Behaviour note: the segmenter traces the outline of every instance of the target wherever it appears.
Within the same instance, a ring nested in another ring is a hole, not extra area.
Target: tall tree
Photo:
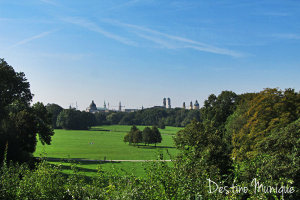
[[[33,96],[30,91],[29,83],[22,72],[18,73],[2,59],[0,59],[0,160],[3,160],[4,151],[7,150],[7,159],[17,161],[27,161],[31,158],[31,154],[35,151],[35,147],[37,142],[36,137],[38,134],[42,144],[50,144],[51,140],[51,137],[54,133],[51,127],[51,118],[45,107],[42,103],[37,103],[32,106],[30,104]]]
[[[156,147],[157,142],[158,143],[161,143],[162,139],[161,134],[159,130],[156,126],[153,126],[151,132],[152,130],[152,133],[153,137],[152,135],[153,140],[152,143],[154,143]]]
[[[246,98],[239,106],[231,121],[228,131],[231,132],[233,139],[233,155],[236,159],[241,160],[248,159],[259,154],[261,150],[259,146],[258,147],[259,142],[263,140],[269,136],[273,130],[279,129],[285,127],[290,123],[296,120],[300,117],[300,94],[291,89],[287,89],[283,91],[276,89],[266,89],[259,93],[248,97],[250,97],[247,102]],[[238,120],[239,126],[235,125]]]
[[[85,112],[83,110],[83,112],[73,109],[66,109],[61,112],[60,113],[57,118],[57,125],[58,127],[62,127],[64,129],[85,130],[96,124],[96,119],[94,114]]]
[[[134,124],[131,128],[131,130],[124,136],[124,140],[122,141],[127,142],[129,142],[129,144],[133,143],[135,145],[142,142],[143,140],[142,133]]]
[[[52,127],[55,128],[53,129],[58,128],[56,124],[57,120],[57,118],[60,113],[63,109],[62,107],[56,104],[48,104],[46,105],[47,111],[51,114],[52,122]]]
[[[145,145],[148,144],[148,146],[151,142],[151,138],[152,132],[150,128],[149,127],[145,127],[142,133],[142,138]]]

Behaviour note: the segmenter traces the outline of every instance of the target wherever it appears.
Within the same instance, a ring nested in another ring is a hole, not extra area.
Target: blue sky
[[[85,109],[93,99],[98,106],[102,106],[104,100],[112,106],[117,106],[119,101],[127,108],[149,107],[155,105],[161,105],[163,97],[170,97],[173,107],[198,100],[201,105],[210,93],[218,94],[223,90],[231,90],[237,93],[256,92],[268,87],[293,88],[299,91],[300,81],[300,0],[224,0],[220,1],[186,0],[178,1],[162,0],[90,0],[84,1],[74,0],[70,1],[46,0],[0,0],[0,57],[4,59],[18,71],[23,71],[31,84],[31,89],[35,96],[33,102],[56,103],[64,107],[77,103],[80,109]]]

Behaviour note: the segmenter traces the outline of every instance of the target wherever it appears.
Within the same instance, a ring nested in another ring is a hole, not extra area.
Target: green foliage
[[[300,117],[300,94],[293,91],[295,90],[288,89],[283,92],[276,89],[265,89],[265,90],[255,95],[255,97],[248,100],[246,99],[241,103],[228,126],[229,135],[230,133],[233,138],[233,156],[240,160],[246,159],[257,155],[262,152],[259,145],[261,140],[264,140],[269,137],[272,131],[278,129],[285,127],[290,123],[296,120]]]
[[[124,137],[124,142],[129,142],[129,144],[133,144],[132,143],[135,145],[139,143],[143,142],[143,138],[142,133],[136,126],[132,126],[130,132],[127,133]]]
[[[165,124],[163,120],[160,120],[158,124],[158,128],[163,129],[165,129]]]
[[[66,109],[62,111],[61,111],[57,118],[57,125],[58,127],[62,127],[64,129],[71,130],[69,129],[78,130],[86,130],[92,126],[96,124],[96,119],[94,114],[86,112],[83,111],[83,112],[73,109]]]
[[[143,131],[141,131],[134,125],[133,127],[132,125],[130,132],[129,132],[125,135],[123,141],[126,142],[124,143],[129,142],[129,144],[133,143],[135,145],[142,142],[146,145],[147,144],[155,144],[156,147],[156,143],[161,143],[162,139],[161,134],[157,127],[153,126],[151,130],[149,127],[145,127]]]
[[[176,147],[182,150],[181,155],[188,157],[194,162],[202,162],[202,168],[206,170],[210,175],[214,176],[220,172],[224,175],[228,174],[231,167],[231,163],[230,154],[228,151],[228,146],[225,141],[221,136],[220,132],[213,126],[209,124],[194,121],[185,128],[177,133],[174,139]]]
[[[8,145],[7,154],[7,160],[21,161],[22,162],[30,160],[32,154],[35,150],[36,142],[37,144],[36,135],[38,134],[40,139],[43,144],[50,144],[51,140],[51,137],[54,133],[50,125],[51,123],[51,118],[44,105],[39,102],[30,107],[30,103],[32,99],[32,95],[29,88],[29,83],[22,72],[18,73],[2,59],[0,59],[0,133],[0,161],[3,161],[3,153],[6,145]]]
[[[237,103],[239,100],[239,96],[233,92],[229,91],[222,91],[220,95],[217,96],[217,97],[213,94],[210,95],[207,100],[204,101],[204,105],[201,109],[201,116],[203,121],[210,121],[210,122],[214,124],[212,125],[217,127],[221,130],[223,127],[228,117],[235,111]]]
[[[259,177],[263,181],[267,183],[287,183],[299,189],[299,183],[297,183],[299,171],[299,137],[300,129],[299,124],[300,98],[300,94],[291,89],[287,89],[283,91],[276,89],[266,89],[261,92],[252,94],[247,94],[241,95],[241,100],[235,112],[228,119],[226,126],[228,136],[232,136],[232,155],[235,160],[234,165],[243,167],[240,173],[241,180],[248,182],[255,177]],[[290,196],[291,199],[300,194],[298,192]]]
[[[190,123],[193,120],[201,121],[200,110],[190,110],[178,108],[172,109],[168,109],[157,107],[153,107],[155,108],[150,108],[127,113],[125,112],[117,112],[113,111],[107,112],[100,112],[92,113],[95,117],[93,125],[140,125],[157,126],[161,129],[163,129],[167,126],[183,127]],[[58,120],[58,115],[61,111],[57,106],[59,105],[53,104],[49,104],[48,110],[52,113],[53,123],[56,118],[56,124],[53,124],[53,127],[60,128],[61,123],[61,119]],[[69,118],[74,119],[69,115],[64,115],[64,121],[71,121],[67,119]]]
[[[142,133],[142,138],[144,143],[149,145],[150,143],[151,145],[152,137],[151,139],[152,135],[152,131],[149,127],[145,127]]]
[[[24,104],[28,105],[31,100],[33,95],[31,93],[29,87],[31,86],[25,77],[25,74],[22,72],[15,72],[13,68],[3,59],[0,59],[0,111],[1,115],[0,116],[0,121],[4,118],[7,113],[6,107],[11,104],[15,101],[19,101]]]
[[[51,114],[52,120],[52,127],[53,129],[60,128],[56,126],[57,118],[60,113],[63,109],[62,107],[56,104],[47,104],[46,107],[47,111]]]
[[[108,114],[106,118],[106,119],[109,124],[118,124],[124,116],[125,115],[127,114],[123,112],[112,112]]]
[[[162,139],[161,134],[157,127],[155,126],[153,126],[151,130],[151,132],[153,140],[151,142],[155,144],[156,147],[156,143],[161,143]]]
[[[104,125],[109,124],[109,123],[106,118],[106,113],[100,112],[98,112],[93,115],[95,115],[96,125]]]

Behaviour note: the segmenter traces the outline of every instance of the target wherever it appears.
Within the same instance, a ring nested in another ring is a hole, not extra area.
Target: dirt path
[[[46,158],[47,161],[69,161],[86,162],[171,162],[171,160],[101,160],[85,159],[74,159],[70,158],[72,159],[56,158]]]

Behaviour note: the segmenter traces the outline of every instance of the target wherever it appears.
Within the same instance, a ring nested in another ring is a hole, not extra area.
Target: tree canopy
[[[46,107],[41,103],[37,103],[32,106],[30,104],[33,96],[30,91],[30,85],[26,78],[24,73],[20,72],[15,72],[13,68],[2,59],[0,59],[0,160],[3,160],[4,151],[7,151],[7,159],[17,161],[26,161],[31,158],[31,154],[35,151],[35,147],[37,142],[36,136],[39,135],[39,138],[42,144],[51,144],[51,137],[54,133],[51,127],[51,117],[47,111]]]
[[[96,119],[94,114],[86,112],[82,112],[78,110],[72,109],[66,109],[62,111],[61,111],[57,118],[57,124],[56,122],[57,127],[61,127],[64,129],[84,130],[86,130],[90,128],[92,126],[96,124]]]
[[[157,127],[153,126],[152,128],[148,127],[145,127],[143,131],[140,131],[134,124],[131,128],[130,132],[127,133],[124,137],[124,142],[129,142],[129,144],[133,144],[132,143],[135,145],[139,143],[149,144],[155,144],[155,147],[157,143],[161,143],[162,139],[161,134]]]
[[[57,118],[60,113],[63,109],[62,107],[56,104],[48,104],[46,105],[47,111],[51,114],[52,122],[52,127],[55,128],[53,129],[58,128],[56,124],[57,120]]]

